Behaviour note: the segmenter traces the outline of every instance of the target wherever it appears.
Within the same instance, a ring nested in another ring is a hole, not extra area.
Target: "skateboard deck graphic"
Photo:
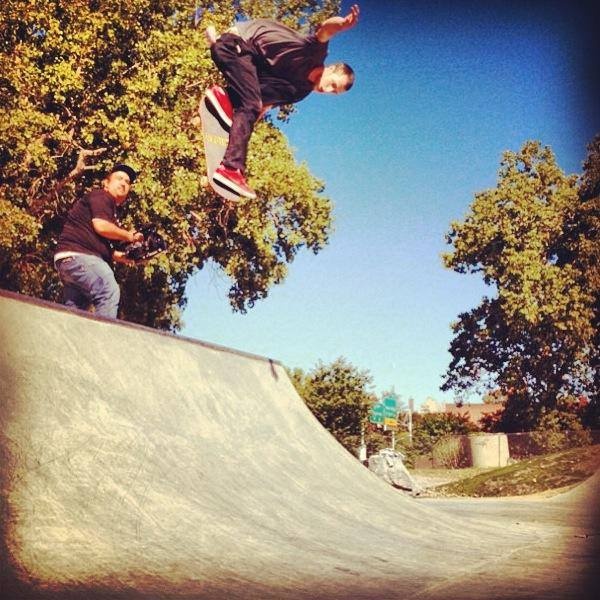
[[[207,99],[205,93],[200,101],[199,113],[201,121],[207,171],[208,182],[213,190],[224,199],[236,202],[241,199],[240,195],[220,182],[214,181],[214,172],[221,162],[226,150],[229,139],[229,128],[218,116],[215,110]]]

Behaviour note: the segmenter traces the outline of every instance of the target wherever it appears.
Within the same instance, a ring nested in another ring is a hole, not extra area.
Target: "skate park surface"
[[[322,428],[296,393],[282,365],[273,360],[124,323],[106,320],[7,292],[0,292],[0,440],[2,521],[0,527],[0,596],[3,600],[320,599],[572,599],[596,597],[598,582],[600,476],[596,475],[568,491],[549,497],[486,499],[411,498],[394,489],[366,469]]]

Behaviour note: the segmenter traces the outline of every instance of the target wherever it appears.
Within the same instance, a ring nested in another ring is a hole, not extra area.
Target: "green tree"
[[[477,430],[477,426],[470,422],[468,416],[451,413],[433,413],[421,414],[415,413],[413,420],[413,443],[412,454],[425,455],[430,454],[433,448],[440,440],[449,436],[464,435]]]
[[[238,16],[272,16],[304,29],[338,11],[338,3],[330,0],[283,4],[272,0],[220,2],[133,0],[4,0],[0,13],[0,216],[3,224],[0,236],[0,286],[50,300],[59,298],[60,285],[50,262],[65,214],[75,200],[99,181],[103,172],[117,160],[125,160],[142,172],[123,217],[124,226],[158,223],[169,244],[169,252],[134,270],[119,266],[117,276],[123,288],[122,318],[173,331],[180,326],[180,310],[185,304],[185,286],[190,276],[212,260],[231,280],[229,298],[233,308],[244,312],[286,277],[288,265],[302,247],[317,253],[326,245],[331,227],[331,203],[323,194],[323,184],[312,176],[305,164],[298,164],[283,134],[270,119],[257,125],[249,151],[248,172],[260,200],[242,205],[227,219],[220,201],[200,184],[205,165],[196,110],[203,89],[220,78],[204,42],[203,31],[209,21],[222,31]],[[193,25],[194,7],[208,7],[197,29]],[[290,110],[280,112],[281,118],[289,118]]]
[[[583,427],[581,420],[581,407],[577,399],[567,397],[561,399],[556,408],[551,410],[543,409],[538,425],[531,435],[532,439],[540,449],[546,452],[556,452],[573,447],[583,446],[591,444],[591,436],[589,431]]]
[[[566,223],[564,234],[556,248],[560,265],[572,265],[577,269],[579,285],[590,293],[592,300],[592,327],[594,331],[592,342],[589,346],[588,363],[592,385],[585,391],[590,403],[583,420],[590,426],[600,429],[600,134],[588,145],[588,154],[583,166],[583,171],[579,184],[578,202],[572,216]]]
[[[494,296],[484,298],[479,306],[460,315],[453,327],[454,335],[450,348],[452,357],[442,389],[487,391],[498,388],[506,400],[502,426],[508,431],[528,429],[536,424],[543,409],[553,410],[560,397],[589,390],[592,384],[589,359],[593,341],[593,295],[582,277],[583,264],[578,260],[568,262],[561,260],[558,252],[567,224],[573,221],[579,202],[576,176],[567,176],[558,168],[552,151],[536,142],[526,142],[519,152],[506,152],[502,158],[497,187],[477,194],[464,221],[452,223],[447,239],[454,249],[443,256],[446,266],[460,273],[479,273],[494,292]]]
[[[373,380],[367,371],[360,371],[341,356],[330,364],[318,363],[314,369],[305,374],[300,368],[290,372],[290,376],[299,394],[322,425],[332,433],[337,440],[353,453],[356,449],[362,428],[366,425],[369,409],[376,397],[367,389]]]

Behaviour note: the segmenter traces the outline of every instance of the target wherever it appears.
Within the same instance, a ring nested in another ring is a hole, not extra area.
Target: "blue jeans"
[[[95,314],[106,317],[113,318],[117,317],[120,294],[120,289],[110,265],[102,259],[93,255],[78,255],[58,260],[56,266],[59,276],[64,286],[64,298],[66,306],[87,310],[92,304],[95,309]]]

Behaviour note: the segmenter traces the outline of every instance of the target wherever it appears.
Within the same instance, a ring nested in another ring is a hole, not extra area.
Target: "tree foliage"
[[[574,447],[583,446],[591,444],[591,436],[589,431],[583,427],[580,413],[581,409],[578,403],[574,398],[562,398],[555,409],[542,409],[541,415],[536,428],[531,434],[532,440],[543,451],[548,453],[561,451]]]
[[[0,189],[0,286],[47,299],[58,299],[61,288],[50,262],[65,214],[76,199],[99,182],[106,169],[117,161],[127,161],[141,172],[122,219],[125,226],[157,222],[169,243],[169,252],[146,265],[132,269],[119,266],[117,276],[123,287],[122,318],[174,330],[180,326],[180,310],[185,304],[185,285],[190,276],[212,260],[231,280],[229,298],[234,309],[244,311],[286,277],[287,266],[302,247],[317,253],[327,243],[331,224],[331,202],[322,195],[324,185],[312,176],[305,164],[297,164],[282,132],[269,120],[259,123],[249,149],[248,174],[259,200],[241,205],[229,218],[222,211],[222,203],[200,183],[205,167],[197,108],[203,89],[221,79],[204,42],[203,29],[210,23],[222,32],[238,17],[274,16],[305,30],[338,10],[338,3],[331,0],[281,3],[270,0],[219,2],[136,0],[4,0],[0,9]],[[206,8],[198,27],[194,27],[194,7]]]
[[[450,348],[452,358],[442,389],[486,391],[497,388],[506,399],[503,419],[506,430],[520,430],[535,426],[543,409],[552,410],[563,395],[578,395],[592,390],[593,381],[590,358],[594,353],[594,292],[589,283],[589,274],[584,257],[592,251],[585,236],[572,234],[568,240],[564,233],[573,229],[585,209],[578,193],[577,176],[566,176],[557,165],[551,149],[533,141],[525,143],[519,152],[506,152],[502,158],[497,187],[477,194],[464,221],[452,223],[447,239],[454,249],[443,256],[446,266],[460,273],[479,273],[494,292],[471,311],[461,314],[453,326],[454,336]]]
[[[360,371],[341,356],[330,364],[319,362],[315,368],[306,374],[298,368],[290,372],[290,376],[299,394],[322,425],[334,435],[336,439],[351,451],[356,450],[356,442],[366,422],[370,405],[375,401],[375,396],[367,390],[373,379],[367,371]]]
[[[411,453],[417,455],[426,455],[430,453],[437,442],[448,436],[464,435],[477,430],[477,426],[471,423],[468,416],[451,413],[432,413],[420,414],[416,413],[413,418],[413,441]]]
[[[600,134],[588,145],[588,154],[583,166],[583,171],[580,181],[577,204],[571,220],[566,223],[564,234],[559,247],[559,264],[576,266],[580,286],[588,291],[592,300],[592,314],[591,323],[593,334],[592,342],[589,346],[587,363],[592,383],[587,392],[590,403],[583,420],[590,426],[600,429]]]

